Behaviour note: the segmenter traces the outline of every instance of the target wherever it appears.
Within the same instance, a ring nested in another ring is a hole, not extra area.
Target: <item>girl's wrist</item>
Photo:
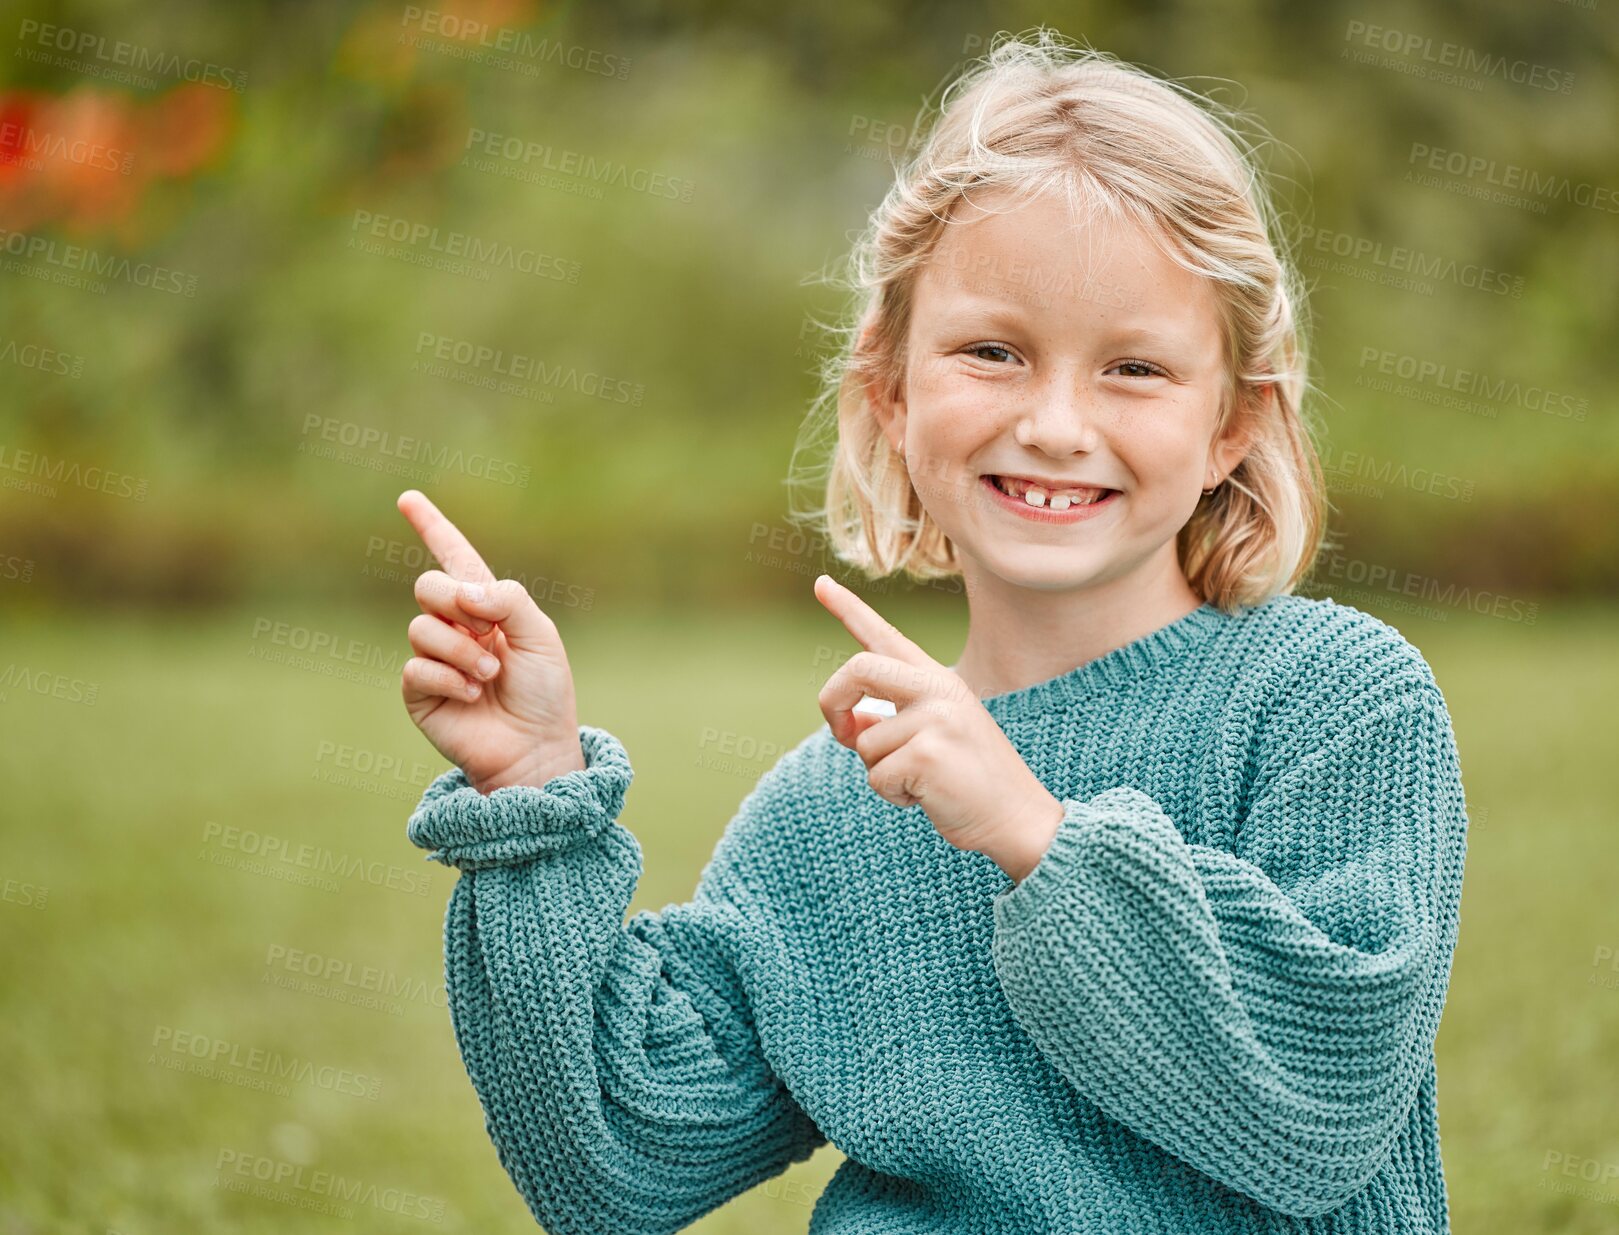
[[[576,730],[573,737],[544,747],[522,763],[495,773],[481,780],[468,777],[469,784],[485,797],[496,789],[524,785],[540,788],[557,776],[574,771],[585,771],[587,766]]]
[[[992,859],[1017,885],[1035,869],[1049,848],[1066,814],[1066,809],[1060,800],[1048,793],[1044,794],[1015,824],[1010,825],[1002,836],[978,850]]]

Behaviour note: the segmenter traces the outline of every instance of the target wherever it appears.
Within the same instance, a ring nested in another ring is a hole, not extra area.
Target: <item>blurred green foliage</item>
[[[17,605],[68,597],[190,604],[297,592],[382,600],[368,570],[404,530],[391,499],[414,484],[463,522],[499,572],[560,581],[610,602],[796,595],[828,560],[821,544],[788,539],[786,470],[824,341],[806,323],[845,307],[826,282],[889,182],[920,104],[1001,31],[1044,23],[1251,110],[1275,136],[1271,162],[1314,286],[1315,378],[1344,554],[1454,584],[1522,596],[1614,592],[1619,584],[1619,419],[1612,414],[1619,213],[1553,199],[1542,212],[1458,194],[1492,175],[1410,184],[1415,145],[1524,168],[1610,195],[1619,191],[1614,15],[1604,7],[1337,3],[793,6],[706,3],[677,14],[652,5],[443,4],[623,71],[623,77],[530,57],[523,72],[459,55],[452,39],[405,46],[426,20],[402,4],[20,5],[13,42],[28,20],[214,62],[246,76],[225,98],[222,142],[189,174],[156,180],[116,223],[26,219],[26,235],[156,263],[195,278],[194,297],[111,280],[102,294],[5,269],[0,336],[74,357],[77,377],[4,361],[2,549],[38,566]],[[351,247],[379,217],[576,262],[574,283],[488,263],[459,275]],[[389,474],[383,448],[352,464],[309,454],[324,438],[370,431],[496,458],[527,484],[479,478],[473,466]],[[1381,363],[1473,371],[1532,392],[1460,412],[1366,386]],[[2,58],[9,90],[150,107],[178,78],[142,89],[18,55]],[[461,344],[639,394],[634,402],[553,385],[550,399],[483,388],[496,366],[423,364]],[[15,487],[17,450],[145,482],[142,502],[69,481],[49,496]],[[1480,71],[1458,85],[1417,76],[1445,41],[1555,74],[1567,94]],[[560,188],[519,179],[572,156],[682,183],[689,199],[559,176]],[[465,158],[473,130],[549,147],[544,159]],[[1366,65],[1385,28],[1433,43]],[[1583,419],[1528,408],[1537,390],[1582,405]],[[775,544],[799,564],[761,571],[750,551]],[[1414,254],[1446,273],[1395,287]]]

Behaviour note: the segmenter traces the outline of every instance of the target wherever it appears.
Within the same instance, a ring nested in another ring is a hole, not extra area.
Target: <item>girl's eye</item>
[[[983,352],[999,352],[1009,357],[1013,356],[1010,350],[1002,345],[990,343],[982,343],[973,345],[963,350],[975,354]]]
[[[1149,362],[1141,360],[1128,359],[1116,363],[1109,371],[1116,369],[1129,369],[1135,372],[1126,373],[1125,376],[1142,377],[1167,376],[1166,372],[1158,366]]]

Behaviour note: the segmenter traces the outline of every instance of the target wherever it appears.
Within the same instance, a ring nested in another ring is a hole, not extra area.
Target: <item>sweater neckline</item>
[[[1204,604],[1171,622],[1076,667],[1038,683],[979,699],[985,709],[998,718],[1030,713],[1092,695],[1099,690],[1120,687],[1138,675],[1166,663],[1204,641],[1231,617],[1209,601]]]

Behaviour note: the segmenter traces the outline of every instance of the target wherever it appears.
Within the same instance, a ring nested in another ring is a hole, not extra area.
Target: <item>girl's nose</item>
[[[1049,381],[1029,391],[1029,400],[1018,409],[1015,436],[1020,445],[1040,449],[1055,456],[1095,450],[1099,438],[1097,410],[1093,395],[1077,377]]]

